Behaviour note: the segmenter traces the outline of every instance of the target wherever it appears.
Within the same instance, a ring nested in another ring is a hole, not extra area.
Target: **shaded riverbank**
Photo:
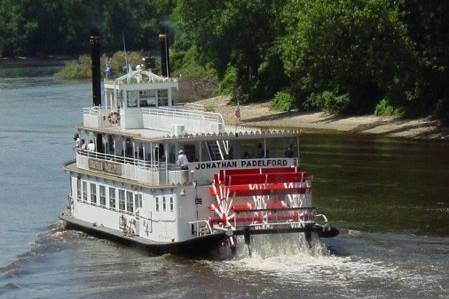
[[[300,128],[310,132],[327,130],[355,134],[371,134],[380,135],[388,137],[399,137],[428,140],[449,140],[449,127],[443,127],[439,121],[431,119],[430,117],[414,119],[403,119],[395,117],[380,117],[371,115],[363,116],[342,117],[330,115],[322,112],[278,112],[270,110],[270,102],[264,102],[245,105],[240,105],[241,115],[240,125],[263,127],[269,128],[284,127]],[[221,96],[198,101],[196,103],[204,105],[207,110],[221,113],[228,124],[237,124],[237,119],[234,114],[235,106],[229,103],[230,98],[225,96]]]

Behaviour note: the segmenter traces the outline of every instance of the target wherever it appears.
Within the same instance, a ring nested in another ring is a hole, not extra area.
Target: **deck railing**
[[[148,161],[130,157],[104,153],[80,149],[79,148],[77,152],[81,155],[93,158],[110,161],[125,164],[130,164],[143,167],[151,168],[156,171],[159,167],[159,162],[155,161]]]
[[[221,114],[217,113],[207,112],[193,108],[182,106],[174,106],[172,107],[144,108],[143,107],[142,112],[144,119],[144,127],[148,128],[173,130],[175,125],[183,125],[186,131],[195,132],[203,132],[218,133],[224,129],[224,120]]]

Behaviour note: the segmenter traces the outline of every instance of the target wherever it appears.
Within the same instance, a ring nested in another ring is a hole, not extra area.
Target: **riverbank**
[[[373,134],[391,137],[398,137],[427,140],[449,140],[449,128],[441,126],[440,122],[429,117],[414,119],[403,119],[396,117],[380,117],[371,115],[363,116],[342,117],[330,115],[322,112],[278,112],[270,110],[270,103],[267,102],[244,105],[240,105],[240,115],[241,113],[240,125],[273,128],[289,127],[302,129],[306,131],[315,131],[319,130],[334,131],[355,134]],[[235,116],[235,106],[229,104],[230,98],[225,96],[216,97],[197,101],[195,103],[204,105],[208,111],[218,112],[222,114],[227,124],[237,124],[237,119]]]

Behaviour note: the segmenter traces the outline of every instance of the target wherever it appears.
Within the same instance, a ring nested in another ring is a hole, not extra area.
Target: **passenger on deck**
[[[293,145],[291,143],[285,152],[284,155],[284,157],[288,158],[292,158],[294,155],[293,149]]]
[[[182,170],[188,170],[188,161],[187,157],[182,149],[179,152],[179,154],[176,163]]]
[[[87,149],[87,145],[85,141],[85,139],[81,139],[81,145],[80,146],[81,150],[86,150]]]
[[[75,149],[80,148],[81,142],[79,135],[79,133],[75,133],[74,136],[74,144],[73,148]]]
[[[246,151],[245,151],[242,157],[242,159],[249,159],[250,157],[249,153]]]
[[[265,156],[264,150],[261,143],[259,143],[257,148],[256,155],[257,158],[264,158]]]
[[[88,145],[87,146],[87,150],[93,152],[95,151],[95,145],[93,141],[91,140],[90,140]]]

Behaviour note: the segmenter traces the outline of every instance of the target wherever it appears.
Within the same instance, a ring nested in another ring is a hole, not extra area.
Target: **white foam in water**
[[[301,281],[302,284],[316,285],[341,286],[347,287],[356,283],[365,283],[369,281],[374,284],[384,281],[404,286],[404,284],[410,286],[420,284],[418,274],[399,269],[396,265],[390,265],[383,261],[377,261],[366,258],[354,257],[342,257],[331,255],[324,244],[317,238],[313,238],[312,249],[308,247],[303,234],[251,236],[251,246],[252,256],[248,255],[248,249],[242,238],[238,240],[240,245],[235,257],[229,260],[218,262],[222,265],[215,267],[221,274],[250,271],[265,275],[279,277],[282,283],[288,283]]]

